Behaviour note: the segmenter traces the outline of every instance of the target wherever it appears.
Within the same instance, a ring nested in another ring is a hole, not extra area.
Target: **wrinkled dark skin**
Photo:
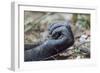
[[[61,52],[65,50],[71,46],[73,45],[74,41],[74,39],[72,31],[70,26],[69,23],[55,23],[53,24],[48,27],[49,35],[51,35],[51,38],[45,41],[40,44],[39,45],[39,46],[34,47],[31,45],[32,46],[25,45],[25,49],[28,49],[24,51],[24,61],[37,61],[42,60],[49,57]]]

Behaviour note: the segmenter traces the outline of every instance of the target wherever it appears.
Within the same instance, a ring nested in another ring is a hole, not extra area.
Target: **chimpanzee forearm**
[[[36,48],[33,48],[29,50],[25,50],[25,56],[24,56],[25,61],[33,61],[34,60],[35,61],[36,60],[37,61],[37,60],[42,60],[60,52],[64,50],[70,46],[71,43],[72,43],[73,41],[70,41],[70,43],[69,42],[68,43],[66,41],[68,41],[68,39],[64,38],[63,39],[59,39],[59,40],[48,40],[48,41],[45,41],[45,43],[42,44],[43,45],[37,46]],[[68,46],[69,43],[69,46]],[[66,45],[67,44],[67,45]]]

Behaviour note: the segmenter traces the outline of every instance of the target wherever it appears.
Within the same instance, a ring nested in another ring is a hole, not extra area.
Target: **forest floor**
[[[63,21],[67,21],[67,20],[73,23],[73,25],[71,25],[72,30],[74,35],[75,41],[74,45],[62,52],[52,56],[44,60],[56,60],[71,59],[79,59],[90,58],[90,37],[91,39],[90,30],[90,15],[88,14],[78,14],[62,13],[55,13],[43,12],[25,11],[24,14],[24,18],[25,16],[24,21],[24,41],[25,45],[26,43],[30,44],[28,43],[34,44],[38,43],[38,42],[46,40],[48,34],[47,29],[48,29],[48,25],[53,22]]]

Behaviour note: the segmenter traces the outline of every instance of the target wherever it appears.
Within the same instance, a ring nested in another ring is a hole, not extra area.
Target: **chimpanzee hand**
[[[47,40],[40,45],[35,48],[33,48],[29,50],[25,50],[25,54],[24,58],[25,56],[25,61],[35,61],[42,60],[58,53],[63,51],[72,45],[73,45],[74,41],[73,33],[72,33],[69,23],[68,22],[66,23],[55,23],[49,26],[48,31],[49,31],[49,35],[51,35],[51,38]]]
[[[67,23],[55,23],[51,25],[50,25],[48,29],[49,31],[50,36],[51,35],[53,39],[57,39],[61,37],[62,35],[65,36],[66,36],[66,38],[70,38],[74,40],[74,38],[69,24]],[[70,36],[71,37],[69,37],[69,36]],[[62,36],[62,38],[63,38],[63,37]]]

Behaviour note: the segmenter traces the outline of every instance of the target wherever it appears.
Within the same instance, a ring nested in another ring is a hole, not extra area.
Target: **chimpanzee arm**
[[[37,61],[42,60],[56,54],[66,49],[72,45],[73,45],[74,41],[73,35],[71,29],[71,27],[70,29],[68,25],[68,27],[62,26],[58,27],[58,24],[57,26],[56,24],[55,29],[52,28],[49,30],[53,29],[53,31],[51,33],[53,36],[54,38],[56,34],[59,33],[61,34],[59,35],[58,35],[56,39],[50,39],[44,42],[40,45],[34,48],[27,50],[24,51],[24,60],[27,61]]]

